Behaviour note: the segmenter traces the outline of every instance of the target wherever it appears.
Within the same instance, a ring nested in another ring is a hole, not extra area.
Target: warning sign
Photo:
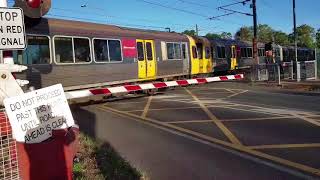
[[[25,49],[26,46],[24,21],[24,17],[22,9],[18,8],[0,8],[0,50],[12,50]]]
[[[14,137],[18,142],[33,143],[38,143],[50,138],[52,134],[52,130],[57,129],[62,129],[70,127],[74,125],[74,121],[67,101],[65,95],[64,91],[61,84],[56,85],[34,91],[18,96],[5,99],[4,102],[5,107],[10,123],[12,127]]]

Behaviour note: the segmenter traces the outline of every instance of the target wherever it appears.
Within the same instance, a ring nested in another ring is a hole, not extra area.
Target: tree
[[[222,37],[218,34],[214,33],[207,33],[205,36],[206,38],[211,39],[217,39]]]
[[[252,41],[253,35],[253,33],[252,28],[245,26],[243,27],[242,27],[236,32],[235,37],[236,40],[247,41]]]
[[[265,24],[260,24],[258,27],[258,41],[260,42],[267,43],[272,41],[272,38],[274,30],[269,26]]]
[[[316,36],[316,47],[320,49],[320,27],[317,31]]]
[[[315,44],[316,45],[314,41],[316,35],[315,33],[315,29],[312,27],[308,25],[305,24],[298,27],[297,28],[297,42],[299,47],[302,47],[315,48]],[[294,35],[293,33],[289,35],[289,37],[291,42],[294,42]]]
[[[264,24],[260,24],[259,26],[258,24],[258,41],[261,42],[267,43],[272,41],[272,35],[274,31],[269,25]],[[252,41],[253,37],[253,27],[251,26],[249,27],[245,26],[243,27],[242,27],[236,32],[235,37],[237,40],[248,41]]]
[[[223,32],[220,34],[220,38],[225,39],[232,39],[232,34],[229,32]]]
[[[186,30],[181,33],[184,34],[191,36],[195,36],[196,35],[196,31],[194,30]]]
[[[290,45],[289,36],[285,33],[281,31],[274,31],[273,34],[275,39],[275,43],[281,45],[287,46]]]

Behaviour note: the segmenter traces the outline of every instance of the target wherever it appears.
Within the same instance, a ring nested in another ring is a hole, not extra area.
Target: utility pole
[[[253,73],[252,71],[253,75],[254,81],[256,80],[257,72],[258,69],[257,69],[259,61],[258,56],[257,37],[257,19],[256,4],[256,0],[252,0],[253,17],[253,26],[254,30],[253,45],[253,59],[254,57]]]
[[[298,64],[298,57],[297,42],[297,33],[296,28],[297,30],[296,23],[296,5],[295,0],[293,0],[293,19],[294,23],[293,21],[294,25],[294,36],[295,52],[295,61],[294,59],[296,66],[296,76],[297,81],[300,81],[300,68],[299,70],[300,66]]]
[[[197,23],[196,25],[196,33],[197,37],[199,35],[199,31]]]

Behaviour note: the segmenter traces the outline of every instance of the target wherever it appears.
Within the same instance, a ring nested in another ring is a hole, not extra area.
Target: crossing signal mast
[[[29,82],[25,80],[18,80],[13,77],[12,73],[19,72],[26,70],[27,68],[26,66],[16,65],[14,64],[13,55],[11,49],[18,49],[17,46],[9,47],[3,47],[3,49],[0,49],[0,105],[2,105],[4,98],[9,97],[15,96],[23,93],[21,86],[27,85]],[[39,22],[42,16],[44,16],[49,10],[51,6],[51,0],[15,0],[14,7],[18,7],[22,9],[24,13],[20,15],[20,18],[23,19],[22,17],[24,14],[24,22],[26,26],[35,24],[33,22]],[[7,0],[0,0],[0,7],[7,8]],[[23,20],[20,21],[23,26]],[[8,37],[8,34],[3,35]],[[11,9],[9,8],[6,10],[8,11]],[[2,24],[9,24],[7,22]]]

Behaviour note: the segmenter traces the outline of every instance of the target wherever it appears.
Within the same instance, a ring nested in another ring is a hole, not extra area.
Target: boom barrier
[[[96,95],[109,95],[123,93],[130,93],[138,91],[145,90],[159,89],[173,87],[204,84],[214,82],[224,81],[235,80],[239,80],[244,78],[244,74],[236,74],[238,75],[219,76],[217,77],[199,78],[184,80],[161,82],[148,83],[136,85],[125,85],[116,87],[104,88],[92,89],[75,91],[65,92],[67,99],[72,99],[88,97]]]

